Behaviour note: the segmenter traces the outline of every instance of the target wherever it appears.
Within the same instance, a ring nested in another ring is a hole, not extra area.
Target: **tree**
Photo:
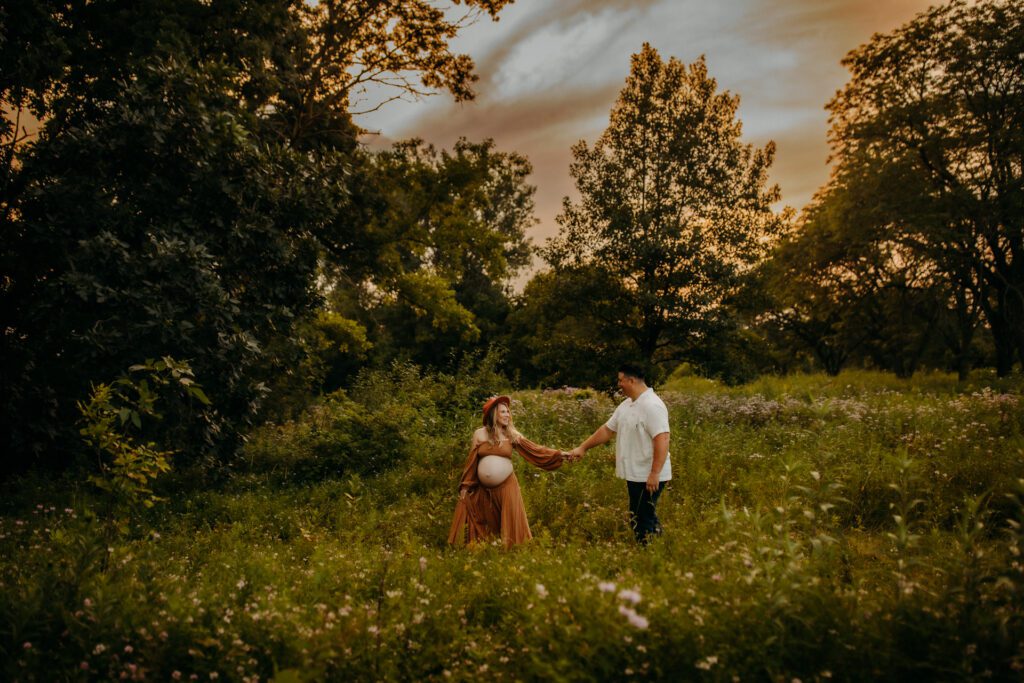
[[[608,386],[615,377],[609,375],[609,367],[615,367],[617,363],[633,359],[635,351],[627,330],[612,323],[620,318],[614,303],[627,295],[621,283],[608,272],[596,266],[585,266],[559,271],[548,270],[538,273],[530,279],[509,316],[503,344],[508,351],[506,365],[517,376],[520,383],[545,386]],[[595,333],[595,325],[600,325],[601,333]],[[585,310],[580,302],[589,302]]]
[[[778,187],[766,187],[766,175],[774,154],[773,143],[758,151],[741,142],[741,125],[736,116],[739,98],[719,92],[702,58],[687,68],[673,57],[666,62],[647,43],[632,59],[631,72],[611,113],[610,124],[591,149],[584,140],[574,146],[571,171],[581,198],[577,203],[564,199],[560,233],[543,252],[557,274],[595,269],[617,284],[595,302],[579,301],[580,308],[590,312],[598,337],[614,338],[616,328],[627,331],[634,353],[649,361],[681,360],[709,331],[724,322],[723,300],[740,286],[745,273],[766,254],[774,237],[780,233],[785,219],[769,208],[779,197]],[[596,307],[615,314],[603,318],[597,315]]]
[[[874,36],[867,44],[851,52],[842,62],[852,72],[850,81],[827,106],[831,114],[830,140],[840,182],[869,182],[874,191],[870,205],[863,207],[865,218],[888,231],[887,238],[936,265],[960,301],[959,308],[969,320],[972,300],[982,309],[997,349],[997,373],[1005,376],[1012,368],[1015,356],[1024,359],[1024,120],[1019,113],[1024,109],[1024,5],[1018,2],[986,1],[970,3],[959,0],[929,10],[890,34]],[[907,182],[876,183],[872,177],[900,177]]]
[[[171,62],[139,74],[102,118],[53,136],[46,130],[22,157],[18,176],[23,189],[15,205],[16,219],[5,225],[3,362],[6,385],[4,415],[18,451],[74,442],[74,401],[84,398],[91,384],[114,376],[136,362],[170,353],[189,361],[214,402],[174,417],[184,424],[177,436],[190,457],[228,442],[256,414],[263,394],[262,364],[265,347],[318,302],[310,275],[315,272],[318,249],[311,236],[333,217],[344,196],[336,182],[329,185],[303,155],[279,146],[265,146],[252,134],[253,122],[228,99],[215,69],[199,70]],[[71,450],[50,452],[57,459]]]
[[[272,374],[297,348],[295,323],[316,321],[320,297],[316,282],[325,253],[336,268],[361,273],[384,262],[374,253],[382,247],[362,217],[367,198],[351,172],[357,132],[348,111],[360,85],[373,82],[394,86],[400,94],[415,96],[443,87],[462,100],[472,96],[472,61],[447,46],[466,18],[450,20],[439,3],[417,0],[411,2],[267,0],[171,0],[42,2],[5,5],[0,14],[0,102],[6,115],[0,131],[0,208],[4,244],[0,257],[0,371],[5,389],[0,420],[7,453],[48,452],[55,462],[66,462],[76,439],[73,408],[94,382],[105,381],[144,359],[169,355],[189,362],[214,404],[177,415],[188,454],[230,452],[242,429],[257,417]],[[42,121],[37,137],[22,139],[12,120],[24,112]],[[507,0],[468,0],[468,13],[496,13]],[[334,320],[323,329],[326,336],[359,332]]]
[[[365,156],[355,170],[367,195],[376,193],[361,219],[375,242],[372,258],[362,269],[347,267],[336,282],[357,292],[361,303],[353,307],[336,300],[347,315],[355,315],[369,331],[369,337],[383,361],[403,355],[425,365],[440,366],[459,360],[450,356],[456,352],[481,351],[500,336],[509,311],[508,290],[512,278],[529,263],[531,249],[525,230],[533,224],[533,187],[525,182],[532,169],[528,161],[518,154],[497,151],[492,140],[475,143],[460,138],[452,150],[438,150],[418,139],[395,144],[391,149]]]

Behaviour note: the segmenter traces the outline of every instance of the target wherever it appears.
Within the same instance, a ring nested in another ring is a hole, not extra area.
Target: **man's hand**
[[[570,452],[569,457],[570,462],[576,462],[581,461],[586,451],[580,447],[576,447]]]
[[[658,489],[660,484],[659,479],[659,473],[652,471],[649,475],[646,482],[646,488],[649,493],[653,495]]]

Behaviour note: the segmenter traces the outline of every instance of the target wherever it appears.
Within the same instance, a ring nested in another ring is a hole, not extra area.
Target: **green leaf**
[[[200,387],[192,385],[188,387],[188,392],[192,395],[205,405],[211,405],[211,402]]]

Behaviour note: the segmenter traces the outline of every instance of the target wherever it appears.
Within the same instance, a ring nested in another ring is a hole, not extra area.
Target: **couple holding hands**
[[[491,397],[483,405],[483,426],[475,432],[459,486],[459,497],[448,541],[457,545],[500,537],[507,548],[532,538],[517,478],[513,472],[511,458],[513,449],[530,463],[544,470],[556,470],[566,461],[579,461],[589,449],[615,439],[616,476],[626,481],[629,498],[630,523],[638,543],[646,545],[650,536],[662,533],[655,504],[671,475],[668,413],[663,401],[647,386],[645,372],[640,365],[624,364],[618,369],[618,387],[626,396],[606,423],[569,453],[531,443],[513,426],[509,396]]]

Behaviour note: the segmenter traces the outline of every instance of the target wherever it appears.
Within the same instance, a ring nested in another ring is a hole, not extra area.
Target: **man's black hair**
[[[635,378],[646,383],[646,372],[644,366],[638,363],[629,362],[625,362],[619,365],[618,372],[620,372],[626,376]]]

